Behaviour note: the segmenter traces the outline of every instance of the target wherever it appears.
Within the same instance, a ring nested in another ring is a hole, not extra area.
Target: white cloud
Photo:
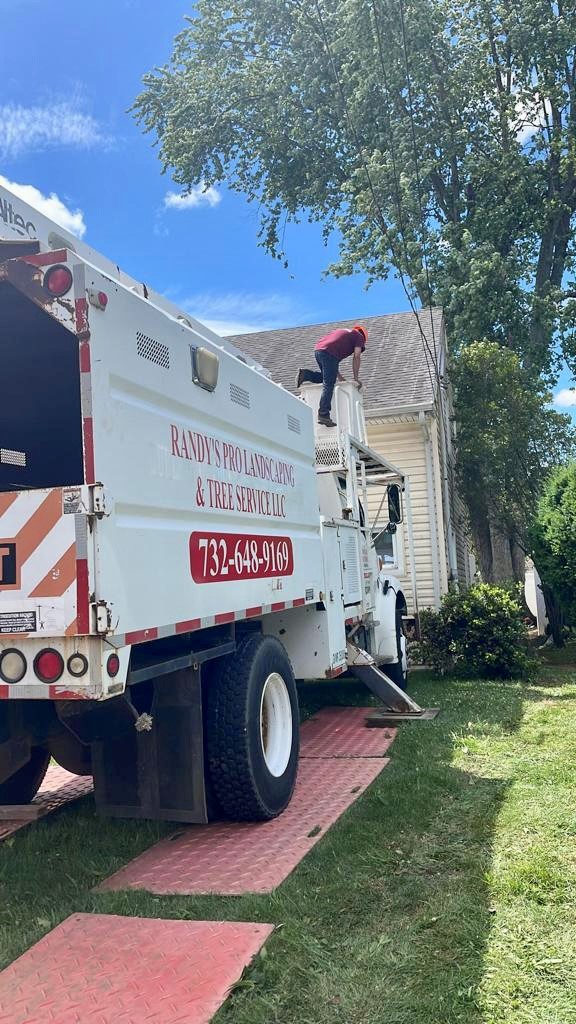
[[[202,293],[192,296],[180,303],[187,312],[221,336],[249,333],[275,329],[292,325],[302,318],[295,313],[290,297],[274,293],[267,295],[244,292]]]
[[[523,146],[540,130],[544,128],[551,120],[551,104],[549,99],[542,98],[537,91],[530,96],[522,99],[518,98],[515,105],[515,116],[514,129],[519,143]]]
[[[202,206],[216,207],[222,199],[221,193],[213,186],[207,187],[201,183],[192,187],[189,192],[182,194],[170,191],[164,196],[164,204],[165,208],[180,210],[184,210]]]
[[[0,184],[8,189],[25,202],[44,215],[54,221],[60,226],[80,239],[84,237],[86,230],[86,226],[82,209],[72,210],[53,192],[48,197],[32,185],[12,182],[0,174]]]
[[[249,334],[273,329],[273,325],[229,320],[214,320],[192,314],[196,319],[201,321],[208,328],[221,337],[229,337],[235,335]]]
[[[79,100],[66,100],[47,105],[27,107],[11,103],[0,105],[0,156],[5,159],[14,159],[28,152],[40,151],[56,147],[73,147],[83,149],[89,149],[99,145],[108,146],[110,141],[94,118],[83,110]]]
[[[576,406],[576,388],[563,388],[553,396],[553,404],[558,407],[563,408]]]

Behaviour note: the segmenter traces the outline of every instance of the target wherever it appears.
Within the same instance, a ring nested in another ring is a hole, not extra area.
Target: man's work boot
[[[295,385],[296,389],[300,388],[303,381],[304,371],[301,367],[300,369],[298,369],[295,381]]]
[[[331,428],[336,427],[336,423],[333,421],[329,415],[322,415],[318,414],[318,424]]]

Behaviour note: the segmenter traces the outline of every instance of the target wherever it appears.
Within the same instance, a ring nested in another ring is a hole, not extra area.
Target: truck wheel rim
[[[267,768],[274,777],[280,777],[285,771],[289,761],[292,749],[293,731],[292,710],[287,686],[279,673],[273,672],[266,678],[262,693],[260,711],[260,733],[262,749]]]

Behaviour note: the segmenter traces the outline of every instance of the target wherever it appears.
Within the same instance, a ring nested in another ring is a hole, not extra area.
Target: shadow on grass
[[[490,867],[494,827],[509,781],[462,772],[453,765],[454,749],[486,735],[501,736],[517,729],[521,714],[522,688],[515,684],[439,681],[419,674],[413,691],[424,705],[443,707],[436,722],[403,725],[391,750],[392,764],[273,895],[235,898],[156,898],[140,891],[94,895],[91,887],[168,830],[162,826],[96,820],[90,802],[31,829],[0,850],[3,907],[0,913],[0,938],[5,963],[74,910],[83,910],[157,917],[267,921],[279,926],[262,956],[215,1020],[237,1024],[481,1024],[483,1017],[475,998],[483,976],[484,955],[492,918],[485,875]],[[347,684],[301,688],[305,714],[329,703],[370,704],[365,689]]]

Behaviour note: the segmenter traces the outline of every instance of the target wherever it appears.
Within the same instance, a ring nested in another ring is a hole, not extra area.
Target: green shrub
[[[566,625],[576,626],[576,461],[552,471],[546,482],[537,506],[536,515],[530,534],[533,556],[543,582],[551,588],[561,603]]]
[[[437,671],[485,677],[510,677],[520,675],[529,669],[530,661],[527,645],[527,632],[523,620],[523,611],[519,597],[513,589],[482,583],[460,592],[450,592],[443,597],[439,611],[425,610],[420,615],[421,638],[420,652],[423,662]]]
[[[443,673],[451,669],[453,660],[450,651],[447,631],[440,612],[436,612],[429,608],[420,612],[420,641],[410,644],[408,649],[411,662],[420,662],[438,672]]]

